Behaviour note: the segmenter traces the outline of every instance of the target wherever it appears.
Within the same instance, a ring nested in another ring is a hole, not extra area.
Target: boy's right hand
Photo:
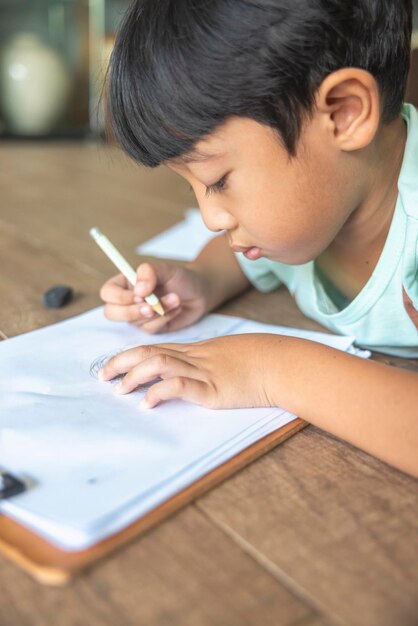
[[[150,333],[167,332],[186,327],[201,318],[207,310],[204,279],[198,272],[188,268],[164,263],[149,264],[145,263],[137,268],[137,283],[134,289],[123,275],[119,274],[106,282],[101,289],[100,295],[105,303],[105,315],[109,320],[129,322],[140,326],[145,331]],[[159,316],[143,299],[154,292],[159,298],[166,312],[164,317]]]

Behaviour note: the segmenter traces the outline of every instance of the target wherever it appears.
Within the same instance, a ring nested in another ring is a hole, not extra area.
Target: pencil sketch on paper
[[[94,359],[90,366],[89,372],[91,377],[98,379],[98,373],[109,360],[114,356],[135,346],[126,346],[122,348],[106,354],[101,355]],[[141,391],[146,392],[149,387],[162,379],[155,379],[155,380],[139,385],[136,389],[136,391]],[[119,382],[123,377],[123,375],[120,375],[109,381],[111,384],[115,384]]]
[[[90,366],[89,372],[91,377],[98,379],[98,373],[103,367],[110,359],[123,351],[122,349],[105,354],[101,355],[94,359]],[[117,379],[115,379],[110,382],[117,382]],[[119,379],[122,377],[120,376],[117,378]]]

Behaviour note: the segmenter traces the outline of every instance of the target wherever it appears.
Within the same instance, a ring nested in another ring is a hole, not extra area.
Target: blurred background
[[[103,115],[100,100],[104,76],[117,29],[130,0],[0,0],[0,139],[66,139],[98,138],[103,136]],[[415,0],[415,29],[413,45],[416,49],[408,92],[408,100],[418,105],[418,0]]]
[[[38,139],[100,137],[103,132],[103,118],[100,101],[104,76],[118,26],[130,0],[0,0],[0,139],[27,139],[33,137]]]

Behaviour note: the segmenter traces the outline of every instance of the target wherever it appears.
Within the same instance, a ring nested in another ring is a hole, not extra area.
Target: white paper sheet
[[[100,383],[96,377],[98,364],[117,351],[135,345],[168,341],[189,342],[220,335],[253,332],[269,332],[295,335],[319,341],[342,350],[352,350],[353,338],[301,331],[261,324],[228,316],[210,315],[189,329],[167,335],[151,336],[127,324],[117,324],[107,321],[100,308],[70,320],[11,339],[0,343],[0,468],[25,479],[30,487],[24,494],[0,502],[0,510],[28,526],[64,549],[73,550],[85,548],[117,531],[267,434],[292,420],[294,416],[279,409],[210,410],[180,401],[168,402],[148,412],[138,408],[145,391],[138,390],[126,396],[115,395],[111,383]]]
[[[188,209],[185,214],[185,219],[167,230],[137,247],[135,251],[139,254],[156,257],[188,261],[192,261],[196,258],[203,247],[213,238],[219,234],[211,231],[206,227],[202,219],[199,209]]]

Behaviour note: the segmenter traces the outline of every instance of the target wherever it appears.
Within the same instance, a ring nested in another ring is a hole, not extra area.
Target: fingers
[[[168,332],[171,326],[171,322],[176,318],[180,316],[183,312],[183,308],[181,306],[170,311],[165,307],[166,312],[164,316],[160,316],[154,313],[151,308],[153,318],[149,319],[141,320],[137,323],[142,327],[140,328],[149,334],[157,334],[163,332]]]
[[[198,404],[204,404],[210,407],[210,386],[198,377],[202,375],[197,367],[186,358],[184,354],[187,350],[187,345],[177,344],[160,344],[155,346],[149,345],[131,349],[117,355],[108,361],[99,373],[99,379],[106,381],[110,380],[120,375],[125,374],[121,382],[115,387],[115,391],[120,394],[126,394],[131,392],[141,385],[151,382],[157,379],[163,379],[151,387],[144,398],[142,404],[144,408],[152,408],[156,406],[162,401],[178,398]]]
[[[137,272],[138,280],[135,291],[124,275],[119,274],[109,279],[102,287],[100,293],[101,298],[107,303],[118,305],[129,305],[135,303],[142,303],[145,296],[149,295],[156,289],[158,280],[156,270],[149,264],[143,264],[138,267]],[[165,281],[160,279],[159,283],[163,285]]]
[[[114,321],[134,323],[138,324],[143,327],[146,332],[154,333],[158,332],[166,326],[172,319],[178,315],[181,310],[179,307],[180,300],[177,294],[172,293],[165,296],[160,299],[167,314],[162,317],[155,313],[151,306],[144,301],[137,303],[123,305],[111,303],[105,305],[104,313],[107,319]],[[150,328],[146,325],[150,322]]]
[[[197,404],[210,407],[209,387],[205,382],[185,376],[175,376],[161,381],[155,384],[148,390],[141,403],[141,407],[147,409],[153,408],[163,401],[174,399],[180,399]]]
[[[143,310],[143,305],[137,304],[128,305],[106,304],[104,310],[104,314],[106,318],[113,321],[122,322],[137,323],[143,321],[148,314],[148,306],[147,304]]]
[[[144,297],[152,293],[156,289],[158,280],[156,271],[155,271],[154,267],[147,263],[144,263],[139,266],[137,270],[137,282],[135,286],[135,294],[140,297]]]
[[[104,313],[107,319],[120,322],[134,323],[143,327],[145,331],[154,334],[162,331],[173,319],[179,315],[180,310],[174,311],[180,307],[180,297],[174,293],[169,293],[159,298],[166,313],[164,317],[157,315],[150,305],[145,302],[144,298],[155,290],[157,282],[157,271],[149,264],[142,264],[138,269],[139,281],[134,291],[124,276],[120,274],[111,278],[103,285],[100,294],[105,303]],[[168,276],[173,270],[168,266],[162,266],[162,273]],[[138,291],[142,294],[138,296]]]
[[[180,299],[178,295],[174,293],[170,293],[166,295],[159,298],[163,306],[165,313],[166,313],[175,309],[180,306]],[[145,317],[150,318],[155,316],[155,310],[143,300],[141,308],[142,315]],[[160,319],[165,319],[160,316],[157,314]]]
[[[139,266],[137,270],[137,283],[134,290],[123,274],[119,274],[109,279],[101,288],[100,295],[104,302],[111,304],[126,305],[143,302],[144,298],[154,292],[158,285],[162,288],[172,276],[176,268],[163,264],[155,266],[145,263]]]
[[[115,391],[121,394],[127,394],[133,391],[140,385],[159,379],[166,379],[179,376],[192,378],[195,376],[194,367],[189,363],[177,357],[175,353],[172,356],[170,353],[160,352],[138,364],[129,371],[115,388]]]
[[[143,298],[148,295],[154,292],[158,285],[159,287],[166,285],[173,276],[176,271],[176,267],[163,263],[152,265],[148,263],[142,263],[137,270],[137,282],[134,290],[136,295]]]
[[[102,287],[100,292],[100,296],[105,303],[120,305],[132,305],[134,302],[134,297],[135,295],[126,278],[122,274],[118,274],[107,281]]]
[[[139,346],[118,354],[110,359],[102,368],[99,373],[100,380],[111,380],[115,377],[130,371],[137,366],[144,362],[161,355],[175,357],[186,349],[180,344],[159,344],[154,346],[153,345]],[[161,375],[162,371],[156,371],[163,366],[164,362],[154,361],[154,365],[157,369],[154,373],[154,378]]]
[[[119,274],[109,279],[101,288],[100,295],[103,301],[109,304],[120,305],[130,305],[134,303],[140,304],[144,301],[144,297],[152,293],[155,289],[157,285],[157,275],[153,267],[149,264],[141,264],[137,270],[138,282],[134,289],[123,275]]]

